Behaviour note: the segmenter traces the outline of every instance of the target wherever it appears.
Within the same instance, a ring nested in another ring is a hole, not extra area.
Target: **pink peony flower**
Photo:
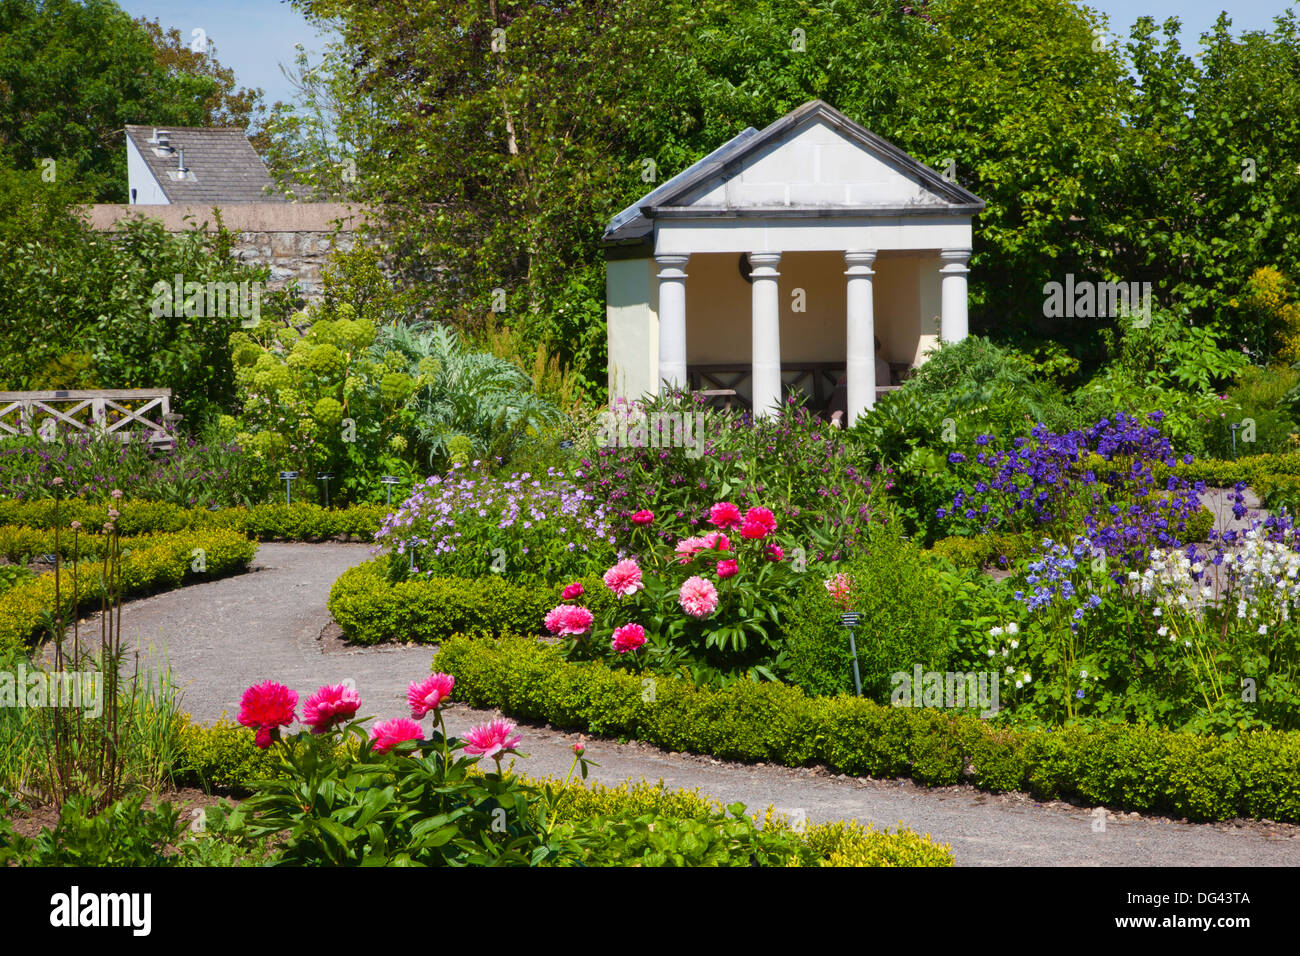
[[[784,556],[784,551],[780,546],[774,543],[770,543],[765,550],[764,555],[767,560],[774,562],[779,562],[783,560]]]
[[[751,522],[763,525],[769,533],[774,532],[777,528],[777,523],[774,515],[769,509],[761,507],[753,507],[748,510],[745,516],[745,522]]]
[[[630,623],[614,630],[610,647],[620,655],[637,649],[645,643],[646,639],[644,628],[640,624]]]
[[[729,502],[718,502],[710,508],[710,521],[717,527],[724,530],[741,525],[742,521],[740,509],[734,504]]]
[[[824,584],[833,601],[842,609],[847,610],[851,599],[851,580],[847,574],[841,572],[826,580]]]
[[[590,628],[594,619],[592,613],[584,607],[564,604],[556,607],[546,615],[544,622],[547,629],[551,634],[565,634],[580,635],[586,633]]]
[[[748,539],[759,539],[775,531],[777,526],[774,515],[769,509],[758,507],[748,509],[741,530],[741,535]]]
[[[718,597],[716,589],[712,583],[699,576],[693,576],[685,581],[682,585],[679,592],[679,602],[682,608],[689,614],[698,618],[706,617],[716,609],[718,602]]]
[[[410,718],[396,718],[373,726],[370,731],[370,736],[374,743],[374,751],[381,753],[386,753],[392,750],[397,744],[410,740],[423,740],[421,726]]]
[[[343,684],[323,686],[307,699],[304,705],[303,722],[310,726],[313,734],[323,734],[335,726],[355,716],[360,706],[359,695],[355,690]]]
[[[412,682],[408,689],[408,701],[410,705],[412,719],[421,719],[430,712],[436,710],[450,694],[454,685],[454,677],[444,673],[435,673],[421,681]]]
[[[585,751],[585,747],[582,743],[577,743],[572,745],[573,752],[577,755],[581,755]]]
[[[654,513],[647,509],[643,509],[632,515],[631,519],[635,524],[644,526],[652,523],[654,519]]]
[[[725,579],[738,574],[738,561],[733,558],[728,560],[720,561],[717,566],[717,574],[720,579]]]
[[[564,588],[561,595],[562,599],[566,601],[571,600],[584,594],[585,592],[584,586],[579,582],[574,582]]]
[[[466,733],[465,738],[468,742],[465,748],[466,753],[473,755],[480,755],[500,760],[498,755],[514,748],[523,739],[518,735],[511,737],[510,733],[516,729],[514,724],[504,720],[495,720],[487,724],[474,727]]]
[[[616,596],[623,597],[631,596],[644,587],[642,580],[642,573],[635,560],[631,559],[626,559],[617,563],[604,574],[603,579],[605,583]]]
[[[708,549],[713,549],[726,551],[730,550],[730,542],[726,535],[720,532],[714,531],[702,536],[690,537],[682,540],[675,546],[675,551],[679,558],[679,563],[688,563],[698,552]]]
[[[241,725],[257,730],[257,745],[263,749],[269,747],[272,739],[271,732],[282,726],[287,726],[293,722],[298,701],[297,693],[285,686],[273,681],[267,681],[262,684],[251,686],[242,695],[238,721]]]

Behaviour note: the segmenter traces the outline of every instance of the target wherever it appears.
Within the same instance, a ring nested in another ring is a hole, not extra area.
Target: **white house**
[[[264,164],[240,128],[170,127],[166,129],[129,125],[125,127],[129,197],[131,205],[219,205],[239,203],[284,203],[284,198],[274,192],[273,182]]]
[[[848,421],[874,405],[878,387],[873,343],[876,338],[895,375],[921,362],[938,340],[957,341],[967,337],[967,267],[972,245],[971,219],[986,203],[822,102],[812,100],[760,131],[749,128],[617,214],[605,230],[610,395],[632,399],[652,394],[668,383],[700,390],[729,389],[762,415],[779,404],[784,386],[801,387],[823,405],[839,377],[846,376]]]

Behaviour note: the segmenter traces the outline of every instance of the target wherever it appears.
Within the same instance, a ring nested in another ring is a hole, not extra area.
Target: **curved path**
[[[819,770],[728,763],[705,757],[667,753],[642,744],[594,740],[587,745],[588,758],[601,765],[591,775],[604,784],[645,778],[675,787],[696,788],[725,804],[741,801],[754,811],[772,804],[792,816],[816,821],[851,818],[889,828],[902,823],[952,845],[958,865],[1300,865],[1300,826],[1259,822],[1191,825],[1153,817],[1109,815],[1103,823],[1088,809],[1059,803],[1041,804],[1023,795],[991,795],[966,786],[926,789],[907,782],[850,778]],[[329,588],[342,571],[369,558],[368,545],[262,544],[250,573],[127,603],[122,615],[124,641],[135,640],[142,651],[164,651],[176,682],[183,688],[183,706],[201,723],[237,713],[239,694],[252,683],[274,678],[296,689],[303,699],[322,683],[353,679],[362,696],[365,714],[404,716],[406,685],[429,671],[432,648],[417,646],[353,649],[326,635],[332,626],[325,604]],[[566,774],[577,735],[524,726],[522,750],[531,756],[516,767],[535,776]],[[493,715],[457,704],[447,714],[452,734]]]

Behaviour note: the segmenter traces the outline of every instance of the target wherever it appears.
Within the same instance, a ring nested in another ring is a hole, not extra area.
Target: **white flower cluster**
[[[1006,646],[991,646],[987,648],[987,654],[990,659],[1000,657],[1004,659],[1009,658],[1013,652],[1019,649],[1020,643],[1017,636],[1019,632],[1018,623],[1010,622],[1004,626],[995,626],[989,630],[989,636],[996,638],[1006,636],[1011,638]],[[1009,680],[1014,678],[1014,685],[1018,690],[1032,681],[1032,674],[1026,670],[1015,676],[1017,668],[1008,663],[1003,671]]]
[[[1222,554],[1221,570],[1225,575],[1223,594],[1235,599],[1237,620],[1258,619],[1262,610],[1268,615],[1280,614],[1282,621],[1288,620],[1291,607],[1300,605],[1300,555],[1291,544],[1271,541],[1257,529],[1251,529]],[[1219,571],[1211,563],[1191,560],[1183,550],[1156,550],[1151,551],[1151,563],[1145,572],[1129,572],[1129,580],[1143,596],[1153,599],[1158,605],[1153,612],[1158,617],[1164,612],[1184,612],[1199,618],[1216,599],[1209,572]],[[1174,640],[1167,627],[1162,626],[1157,633]],[[1260,634],[1266,633],[1266,625],[1261,625]]]
[[[1150,564],[1144,572],[1131,571],[1128,576],[1131,583],[1135,585],[1142,596],[1155,600],[1161,607],[1193,614],[1199,617],[1207,606],[1213,603],[1214,595],[1213,588],[1205,575],[1198,581],[1195,576],[1205,569],[1200,561],[1193,562],[1184,551],[1175,549],[1165,550],[1153,549],[1150,555]]]

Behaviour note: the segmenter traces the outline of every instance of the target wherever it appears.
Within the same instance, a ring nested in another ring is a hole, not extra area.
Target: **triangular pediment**
[[[984,207],[983,201],[821,101],[811,101],[760,131],[749,129],[653,191],[614,218],[606,231],[606,241],[627,241],[648,235],[657,216],[761,215],[766,212],[783,215],[887,214],[892,215],[975,214]]]

